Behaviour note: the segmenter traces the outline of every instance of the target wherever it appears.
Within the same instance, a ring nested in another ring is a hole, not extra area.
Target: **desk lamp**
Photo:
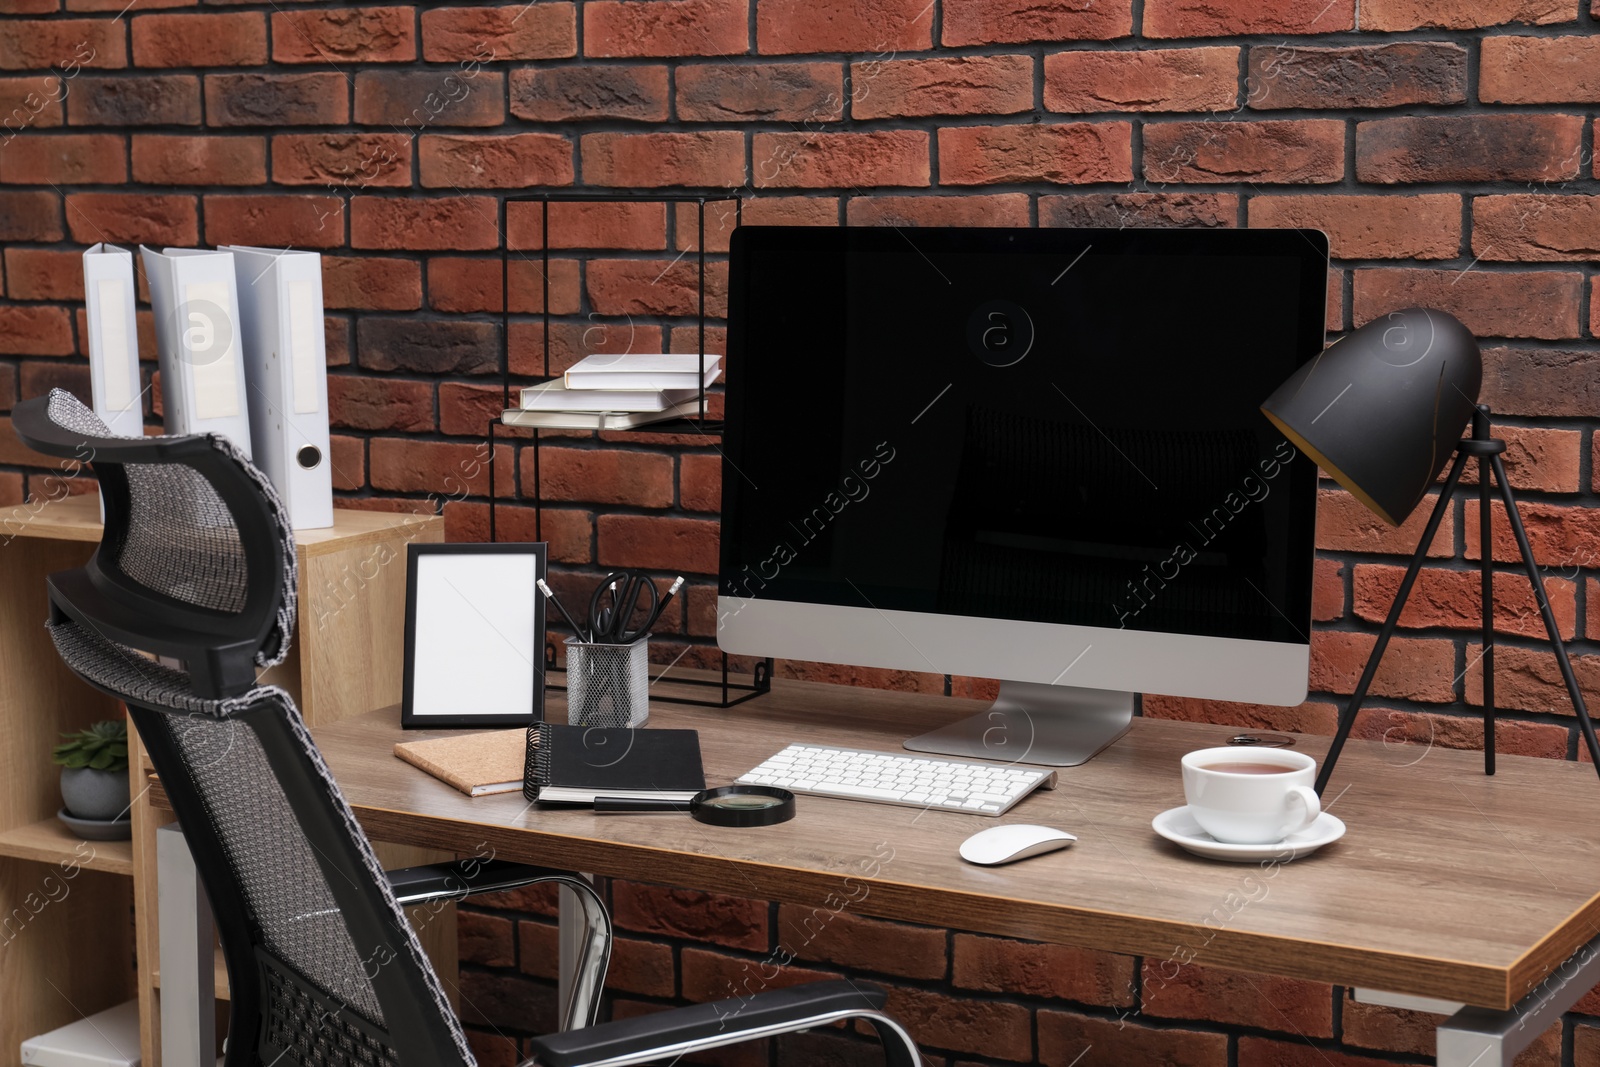
[[[1377,319],[1346,336],[1299,369],[1262,404],[1262,411],[1293,444],[1372,511],[1394,527],[1403,523],[1425,496],[1453,452],[1454,461],[1368,661],[1345,709],[1314,787],[1323,793],[1442,519],[1455,494],[1466,463],[1475,456],[1479,465],[1485,774],[1495,773],[1492,588],[1491,469],[1589,752],[1600,773],[1600,746],[1544,589],[1502,463],[1505,443],[1491,435],[1489,407],[1476,403],[1483,373],[1477,341],[1460,321],[1438,310],[1406,309]],[[1470,437],[1459,437],[1470,418]]]

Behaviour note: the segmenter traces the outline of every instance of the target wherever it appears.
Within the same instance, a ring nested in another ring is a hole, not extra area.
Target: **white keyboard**
[[[867,751],[794,743],[738,779],[738,783],[774,786],[803,794],[999,816],[1036,788],[1054,788],[1056,772],[1030,767]]]

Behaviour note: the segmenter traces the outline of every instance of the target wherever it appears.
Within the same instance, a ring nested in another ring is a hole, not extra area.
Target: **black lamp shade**
[[[1421,501],[1452,454],[1476,405],[1482,379],[1481,355],[1475,337],[1460,321],[1442,311],[1412,308],[1384,315],[1346,336],[1299,369],[1265,401],[1261,410],[1296,446],[1374,512],[1392,525],[1400,525]]]

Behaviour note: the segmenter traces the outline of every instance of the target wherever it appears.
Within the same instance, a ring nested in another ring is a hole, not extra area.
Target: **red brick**
[[[13,299],[32,300],[82,301],[84,297],[82,257],[80,253],[12,247],[4,250],[4,272],[8,282],[7,294]]]
[[[62,101],[70,91],[58,75],[0,78],[0,131],[7,136],[22,129],[60,126],[63,121]]]
[[[1281,1041],[1244,1035],[1239,1041],[1237,1063],[1239,1067],[1341,1067],[1384,1067],[1392,1062],[1337,1051],[1321,1049],[1299,1041]]]
[[[73,354],[72,318],[65,308],[42,306],[13,305],[0,307],[0,354],[15,355],[60,356]]]
[[[426,250],[472,250],[497,248],[499,243],[497,202],[491,197],[387,197],[357,196],[350,200],[351,246],[358,248]]]
[[[576,23],[575,4],[568,2],[542,2],[537,4],[500,7],[445,7],[424,10],[421,18],[423,58],[430,62],[525,60],[568,58],[576,55]]]
[[[600,133],[583,135],[580,148],[583,180],[588,185],[622,187],[705,186],[710,187],[742,185],[745,179],[744,136],[738,131],[725,131],[643,133]]]
[[[932,8],[923,0],[759,0],[756,5],[756,50],[763,54],[839,52],[886,54],[892,52],[926,49],[932,45]]]
[[[305,73],[289,75],[250,74],[214,74],[205,76],[205,99],[208,124],[214,126],[245,126],[342,125],[350,120],[348,83],[341,73]],[[358,116],[358,121],[369,121]]]
[[[1548,271],[1490,272],[1482,269],[1436,270],[1380,268],[1356,270],[1353,291],[1353,317],[1357,327],[1392,311],[1410,307],[1426,307],[1446,311],[1461,320],[1477,337],[1528,337],[1546,339],[1574,338],[1580,336],[1578,312],[1583,280],[1579,273]]]
[[[1562,505],[1537,501],[1518,500],[1518,509],[1537,564],[1543,567],[1594,567],[1600,564],[1600,509]],[[1493,556],[1497,562],[1521,564],[1521,558],[1502,504],[1497,500],[1491,505]],[[1464,553],[1466,560],[1480,559],[1478,500],[1474,497],[1466,501],[1464,515]]]
[[[1548,647],[1532,648],[1497,645],[1494,658],[1495,700],[1497,708],[1512,708],[1530,712],[1568,717],[1574,714],[1571,700],[1553,654]],[[1600,685],[1600,655],[1571,655],[1571,663],[1581,691],[1588,700]],[[1473,662],[1478,650],[1472,649],[1468,654],[1469,667],[1465,676],[1465,702],[1471,705],[1482,705],[1482,662]],[[1580,754],[1585,747],[1580,743]]]
[[[204,199],[206,241],[214,245],[233,244],[273,247],[331,248],[344,244],[344,203],[337,197],[301,195],[248,195],[244,196],[208,196]]]
[[[1435,1052],[1435,1029],[1446,1018],[1441,1015],[1364,1003],[1347,996],[1342,1005],[1343,1043],[1363,1048],[1403,1053],[1432,1058]],[[1517,1067],[1531,1067],[1536,1063],[1548,1063],[1553,1067],[1560,1062],[1561,1033],[1559,1025],[1539,1037],[1523,1056],[1516,1058]],[[1527,1053],[1544,1053],[1545,1059],[1525,1059]],[[1512,724],[1502,721],[1499,725],[1502,729]]]
[[[541,500],[622,505],[646,508],[667,508],[673,503],[673,457],[656,452],[546,447],[540,453],[541,468],[538,484],[534,485],[531,450],[523,450],[522,484],[527,492],[536,490]]]
[[[1484,348],[1483,353],[1484,376],[1479,399],[1498,414],[1587,417],[1600,408],[1600,356],[1589,350],[1573,350]]]
[[[1359,180],[1370,183],[1560,181],[1578,176],[1583,120],[1577,116],[1547,114],[1490,114],[1470,116],[1452,115],[1407,116],[1359,122],[1356,129],[1356,169]]]
[[[570,185],[573,181],[572,144],[566,137],[554,134],[526,133],[494,136],[478,135],[428,134],[419,137],[418,160],[422,186],[458,188],[520,188],[531,185],[538,186]]]
[[[1350,733],[1354,739],[1383,741],[1383,756],[1389,764],[1405,767],[1417,764],[1433,747],[1482,752],[1484,733],[1482,716],[1469,708],[1466,713],[1436,714],[1363,706]],[[1497,721],[1495,733],[1497,751],[1502,754],[1565,759],[1570,739],[1570,728],[1561,725],[1524,722],[1502,718]],[[1479,646],[1469,642],[1467,651],[1469,697],[1478,687],[1475,680],[1482,673]],[[1350,1016],[1347,1003],[1344,1016],[1347,1036]]]
[[[457,924],[460,961],[486,966],[499,967],[511,966],[515,960],[515,923],[505,917],[467,909],[457,909]]]
[[[547,541],[551,561],[572,564],[592,563],[590,545],[593,534],[593,516],[591,512],[572,509],[547,507],[541,509],[540,523],[536,526],[534,507],[510,505],[505,498],[511,487],[497,482],[496,533],[499,541]],[[450,542],[488,542],[488,505],[451,499],[442,509],[446,522],[446,540]],[[486,418],[471,435],[482,438],[487,422]]]
[[[1253,196],[1248,205],[1249,225],[1260,227],[1303,227],[1323,230],[1329,235],[1332,256],[1337,259],[1454,259],[1461,253],[1462,198],[1455,194],[1430,194],[1413,196],[1328,195]]]
[[[676,75],[676,106],[680,121],[725,121],[778,120],[813,123],[837,121],[843,116],[844,74],[838,62],[735,64],[708,63],[679,66]],[[857,107],[856,118],[867,117]]]
[[[769,946],[767,903],[738,897],[624,881],[615,881],[612,886],[614,922],[622,929],[689,940],[756,952],[765,952]]]
[[[1089,4],[1039,4],[1023,0],[945,0],[941,27],[941,42],[945,47],[1036,41],[1054,42],[1086,40],[1109,40],[1132,34],[1132,0],[1111,0]]]
[[[1015,114],[1033,109],[1033,57],[1024,55],[998,55],[994,56],[962,56],[853,63],[851,67],[852,117],[859,119],[944,115]]]
[[[123,184],[127,179],[127,161],[123,138],[114,134],[64,134],[35,132],[21,134],[8,141],[0,155],[0,181],[16,184],[44,185],[73,184]]]
[[[1409,557],[1416,549],[1438,496],[1434,494],[1427,495],[1399,528],[1389,525],[1344,490],[1322,490],[1317,495],[1317,547],[1328,552],[1378,552]],[[1449,510],[1440,524],[1427,553],[1431,558],[1454,556],[1454,510]]]
[[[1185,121],[1146,125],[1144,132],[1144,175],[1151,182],[1235,183],[1239,182],[1313,184],[1342,181],[1345,171],[1345,123],[1337,119],[1234,121]]]
[[[20,397],[29,398],[47,395],[52,389],[64,389],[86,403],[91,402],[92,395],[89,368],[81,363],[70,363],[56,358],[40,361],[25,361],[20,366]]]
[[[1015,996],[1032,996],[1109,1007],[1127,1006],[1133,1002],[1134,978],[1134,958],[1127,956],[1075,947],[955,933],[952,951],[952,983],[956,988]]]
[[[920,1045],[1017,1061],[1029,1061],[1032,1055],[1032,1040],[1029,1009],[1017,1004],[965,997],[957,998],[926,990],[896,986],[890,988],[886,1012],[901,1022]],[[1069,1057],[1060,1061],[1063,1065],[1071,1061]],[[1044,1062],[1057,1062],[1045,1056]]]
[[[598,520],[598,558],[601,565],[650,568],[674,573],[717,574],[719,523],[714,521],[625,515],[601,515]]]
[[[1124,122],[1104,122],[952,127],[938,131],[938,154],[941,185],[961,185],[1042,181],[1066,184],[1132,181],[1131,124]]]
[[[324,319],[325,344],[327,363],[329,367],[347,366],[351,364],[353,347],[350,337],[351,331],[351,320],[346,316],[326,315]]]
[[[199,240],[195,200],[193,196],[108,193],[76,193],[66,198],[66,219],[74,241],[84,244],[106,241],[125,244],[157,244],[193,247]]]
[[[421,269],[419,264],[410,260],[364,257],[322,256],[324,306],[331,309],[382,310],[397,311],[414,310],[421,307]]]
[[[550,249],[589,249],[663,250],[666,246],[666,213],[664,204],[637,202],[553,202],[548,206],[551,223]],[[538,203],[514,203],[507,205],[506,233],[508,248],[534,250],[543,246],[543,213]]]
[[[1216,228],[1237,226],[1240,198],[1235,194],[1209,193],[1095,193],[1091,194],[1041,195],[1038,201],[1040,226],[1053,227],[1111,227],[1122,229],[1131,226],[1171,226]]]
[[[65,4],[66,10],[76,12],[104,12],[123,13],[127,7],[127,0],[66,0]],[[140,11],[167,8],[194,6],[194,0],[141,0],[139,7]]]
[[[116,69],[128,66],[126,31],[123,20],[98,18],[78,19],[56,17],[48,20],[6,20],[7,33],[0,35],[0,70],[38,70],[76,68]]]
[[[410,62],[418,57],[413,23],[415,8],[408,6],[322,9],[307,9],[288,11],[276,10],[272,16],[273,60],[280,63]]]
[[[1356,28],[1356,0],[1332,0],[1324,6],[1292,0],[1148,0],[1143,13],[1142,34],[1148,38],[1177,38],[1258,34],[1311,34],[1347,31]]]
[[[1431,703],[1450,703],[1454,701],[1454,646],[1450,641],[1439,639],[1396,637],[1389,644],[1370,690],[1375,696]],[[1367,633],[1314,630],[1311,642],[1310,688],[1313,692],[1344,694],[1352,692],[1375,646],[1375,635]]]
[[[502,972],[470,970],[461,973],[459,994],[462,1007],[461,1020],[470,1026],[488,1027],[498,1033],[507,1029],[520,1030],[524,1028],[539,1033],[552,1033],[557,1026],[557,990],[553,985]]]
[[[330,422],[333,426],[368,431],[428,432],[434,429],[433,390],[432,383],[386,377],[343,375],[328,375]]]
[[[1331,735],[1336,729],[1339,711],[1333,704],[1320,701],[1308,701],[1293,707],[1245,704],[1228,701],[1213,701],[1152,695],[1145,695],[1142,706],[1143,714],[1150,717],[1259,730]],[[1224,743],[1235,731],[1219,732],[1218,744]]]
[[[953,196],[864,196],[851,198],[847,205],[847,218],[850,225],[940,226],[1000,226],[1025,227],[1029,225],[1028,194],[1020,193]]]
[[[1213,967],[1177,966],[1177,959],[1144,958],[1141,1011],[1147,1017],[1199,1020],[1260,1029],[1291,1032],[1303,1037],[1333,1037],[1332,989],[1327,984],[1291,978],[1247,974]]]
[[[1196,48],[1142,50],[1133,52],[1083,51],[1060,52],[1045,57],[1043,101],[1047,110],[1067,113],[1147,111],[1177,112],[1234,110],[1238,100],[1238,47],[1202,47]]]
[[[1409,628],[1441,627],[1462,630],[1481,631],[1480,574],[1474,570],[1422,569],[1401,616],[1399,626]],[[1498,632],[1530,637],[1542,637],[1546,632],[1526,574],[1516,572],[1499,572],[1494,575],[1494,625]],[[1404,570],[1401,566],[1357,565],[1354,574],[1354,613],[1369,622],[1383,622],[1392,607]],[[1576,632],[1575,585],[1570,581],[1548,576],[1543,582],[1564,638],[1571,639]]]
[[[1345,597],[1343,577],[1346,565],[1337,560],[1319,558],[1314,561],[1313,578],[1312,616],[1314,622],[1328,622],[1342,618],[1345,606]]]
[[[340,191],[377,187],[410,187],[411,181],[412,141],[405,133],[318,133],[277,135],[272,140],[273,182],[284,185],[318,185]]]
[[[914,130],[884,130],[868,132],[813,133],[757,133],[751,140],[756,187],[853,188],[868,186],[926,186],[930,182],[928,133]]]
[[[520,118],[538,122],[564,122],[598,119],[619,119],[665,122],[669,109],[669,86],[666,66],[585,64],[580,66],[524,67],[512,70],[510,85],[511,113]],[[680,85],[685,77],[700,67],[685,67],[679,75]]]
[[[1362,6],[1361,28],[1366,31],[1400,31],[1428,27],[1462,29],[1518,23],[1541,25],[1576,21],[1581,0],[1488,0],[1482,3],[1464,4],[1451,0],[1367,0]]]
[[[1586,590],[1585,595],[1586,607],[1585,626],[1584,633],[1586,638],[1592,639],[1600,635],[1600,580],[1588,577],[1585,581]],[[1600,998],[1600,993],[1591,993],[1591,995]],[[1600,1014],[1591,1010],[1588,1014]]]
[[[449,312],[499,312],[502,308],[502,291],[508,287],[512,312],[535,313],[543,310],[543,291],[538,257],[514,258],[506,263],[504,273],[499,259],[434,257],[429,264],[429,303],[435,310]],[[552,259],[550,274],[551,311],[555,314],[574,314],[579,306],[579,272],[576,260]]]
[[[1579,431],[1496,425],[1493,433],[1507,444],[1507,450],[1502,457],[1510,484],[1517,490],[1559,493],[1574,493],[1580,490],[1580,473],[1581,439]],[[1461,480],[1463,485],[1477,485],[1477,463],[1468,463]]]
[[[935,980],[943,978],[947,972],[945,929],[891,922],[855,916],[846,910],[835,913],[829,908],[815,909],[797,905],[783,905],[778,916],[778,945],[799,959],[835,964],[840,966],[908,977]]]
[[[369,315],[358,319],[358,358],[362,369],[381,371],[403,371],[425,375],[464,374],[487,374],[499,369],[499,324],[450,319],[436,321]]]
[[[156,134],[135,134],[132,139],[131,163],[134,182],[157,185],[220,185],[243,186],[266,184],[266,148],[264,139],[257,137],[223,137]]]
[[[1277,45],[1252,47],[1249,51],[1246,100],[1251,108],[1259,110],[1290,108],[1371,108],[1426,104],[1458,104],[1466,100],[1468,53],[1463,46],[1448,42],[1404,42],[1334,48]]]
[[[700,56],[742,54],[748,50],[748,0],[589,0],[584,6],[584,53],[591,57],[655,56]]]
[[[679,457],[679,473],[678,502],[680,508],[690,511],[714,512],[720,510],[722,457],[717,454],[708,455],[684,454]]]
[[[505,120],[504,73],[472,69],[465,70],[360,71],[356,76],[354,99],[355,122],[365,125],[378,125],[418,130],[436,127],[489,127],[502,125]]]
[[[168,125],[199,125],[201,120],[200,79],[193,75],[159,75],[134,78],[115,76],[98,77],[80,76],[66,86],[66,107],[68,120],[72,125],[133,126]],[[224,124],[213,111],[213,125]]]
[[[1498,261],[1592,261],[1600,258],[1600,196],[1513,194],[1475,197],[1473,204],[1473,251],[1480,259]]]
[[[694,260],[686,257],[675,261],[605,259],[589,261],[586,277],[590,306],[600,315],[643,315],[680,316],[697,314],[700,309],[699,269]],[[706,315],[713,318],[724,318],[727,313],[727,267],[724,262],[707,263],[704,298]]]
[[[741,999],[764,992],[837,977],[831,973],[790,965],[781,966],[767,960],[748,960],[698,948],[685,948],[682,952],[683,997],[694,1002]]]
[[[52,13],[58,11],[60,7],[60,0],[3,0],[0,4],[0,14],[37,14]]]
[[[657,997],[672,997],[676,990],[676,974],[673,949],[669,944],[626,938],[615,938],[612,944],[612,952],[606,978],[606,988]]]
[[[488,453],[484,444],[449,443],[382,437],[375,437],[369,441],[369,478],[374,489],[408,492],[432,492],[454,497],[467,493],[482,495],[487,492],[488,474]],[[500,485],[510,485],[511,461],[509,450],[500,450],[495,457],[496,476]]]
[[[334,488],[340,490],[357,490],[365,486],[365,439],[337,434],[331,434],[330,439],[330,467],[333,478]]]
[[[131,20],[132,53],[135,64],[142,68],[258,66],[267,61],[266,16],[257,12],[227,13],[142,15]]]
[[[1591,279],[1589,332],[1591,336],[1600,337],[1600,275]]]
[[[551,322],[548,374],[561,374],[582,358],[595,352],[662,351],[662,327],[627,321],[595,319],[583,322]],[[543,323],[536,321],[511,323],[510,367],[513,375],[532,377],[545,377]],[[576,267],[574,263],[570,279],[570,291],[575,304],[578,287]],[[630,443],[636,444],[653,435],[630,434]]]
[[[1541,38],[1508,35],[1487,37],[1481,42],[1478,98],[1485,103],[1600,103],[1600,41],[1588,36]]]
[[[501,386],[473,385],[454,382],[440,382],[438,396],[439,429],[443,434],[482,438],[490,421],[498,421],[506,406]],[[527,437],[531,436],[531,431],[502,427],[497,429],[497,447],[515,447],[500,441],[499,435]],[[512,394],[514,404],[516,395],[514,386]]]

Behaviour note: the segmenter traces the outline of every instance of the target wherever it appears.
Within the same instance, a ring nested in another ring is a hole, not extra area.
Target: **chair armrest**
[[[879,987],[842,980],[817,982],[753,995],[670,1010],[533,1039],[529,1043],[539,1067],[596,1067],[672,1060],[688,1052],[772,1036],[860,1017],[873,1025],[883,1042],[889,1067],[917,1067],[921,1059],[905,1030],[881,1012],[887,994]]]
[[[571,877],[565,872],[537,866],[496,860],[469,859],[386,871],[392,891],[402,907],[410,907],[438,900],[462,899],[470,896],[516,888],[540,881]]]

